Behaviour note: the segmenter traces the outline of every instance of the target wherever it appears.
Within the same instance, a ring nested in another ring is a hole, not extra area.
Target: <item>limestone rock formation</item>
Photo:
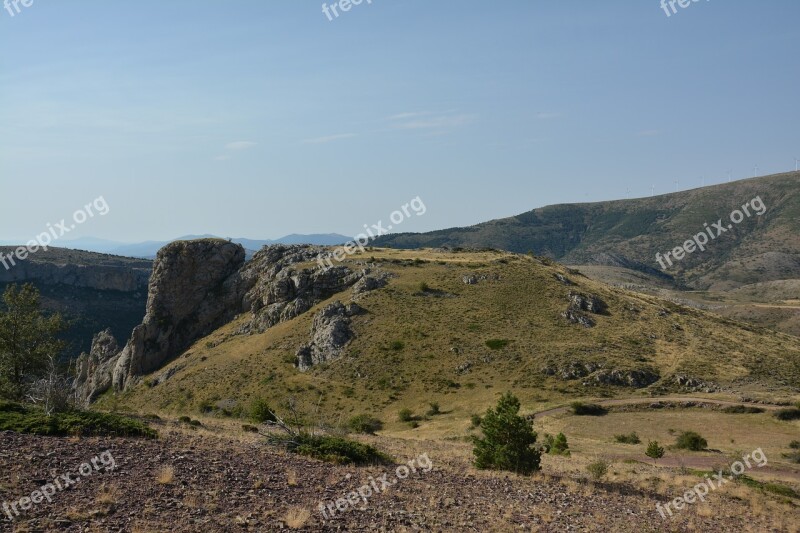
[[[298,360],[297,365],[300,370],[305,371],[315,365],[340,357],[344,347],[352,339],[353,334],[350,328],[351,317],[365,312],[361,307],[354,303],[345,306],[339,300],[324,308],[315,315],[311,329],[312,340],[297,351]]]
[[[76,380],[76,388],[84,399],[93,399],[113,385],[116,390],[125,390],[141,376],[156,371],[189,347],[195,341],[227,323],[241,313],[250,313],[250,318],[236,333],[241,334],[259,333],[279,323],[296,317],[323,301],[363,281],[357,291],[372,290],[385,285],[388,274],[368,268],[355,271],[342,265],[326,269],[319,268],[315,260],[326,248],[307,245],[278,245],[265,247],[245,264],[245,251],[241,246],[217,239],[204,239],[195,241],[180,241],[169,244],[159,251],[150,281],[146,314],[142,323],[134,329],[124,349],[117,354],[92,359],[91,354],[85,357]],[[344,330],[337,324],[319,324],[320,340],[315,344],[321,351],[338,344],[338,339],[327,343],[325,331],[331,326],[334,340]],[[348,313],[355,313],[357,306],[347,306]]]
[[[237,290],[240,284],[236,274],[245,262],[245,251],[241,245],[214,239],[204,239],[193,241],[177,241],[166,246],[158,252],[150,282],[146,314],[142,324],[135,328],[113,371],[113,384],[117,390],[122,390],[134,378],[158,369],[167,361],[185,349],[195,340],[221,326],[235,315],[241,297]]]
[[[111,385],[113,366],[120,351],[117,341],[112,334],[109,328],[94,336],[90,352],[81,354],[76,361],[76,395],[88,403],[96,399],[97,395],[108,389]]]

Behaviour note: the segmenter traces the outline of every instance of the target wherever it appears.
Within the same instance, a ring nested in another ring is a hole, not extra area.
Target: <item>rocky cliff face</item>
[[[7,259],[10,268],[0,268],[0,283],[36,282],[51,285],[63,285],[75,288],[85,288],[103,291],[112,291],[129,292],[142,291],[146,289],[151,269],[150,261],[124,258],[56,248],[41,250],[21,261],[15,258],[13,264]],[[10,247],[0,247],[0,254],[14,253],[15,248]]]
[[[237,304],[241,297],[240,280],[236,275],[246,259],[243,246],[219,240],[199,240],[195,241],[177,241],[166,246],[158,252],[149,286],[146,314],[142,323],[134,329],[130,339],[121,353],[113,371],[113,384],[117,390],[123,390],[134,378],[158,369],[167,361],[188,347],[195,340],[221,326],[238,312]]]
[[[155,371],[189,347],[193,342],[225,324],[241,313],[250,312],[250,318],[236,333],[243,334],[259,333],[274,325],[302,314],[318,303],[366,278],[370,287],[385,284],[385,280],[367,268],[355,271],[343,266],[324,269],[316,265],[316,257],[327,250],[321,247],[276,245],[263,248],[245,265],[245,253],[242,246],[219,240],[197,240],[171,243],[158,252],[150,281],[146,314],[142,323],[134,329],[130,339],[122,350],[109,356],[109,349],[100,347],[111,344],[98,339],[97,349],[81,357],[76,386],[82,398],[90,401],[112,386],[118,391],[127,388],[141,376]],[[309,365],[323,358],[310,356]]]

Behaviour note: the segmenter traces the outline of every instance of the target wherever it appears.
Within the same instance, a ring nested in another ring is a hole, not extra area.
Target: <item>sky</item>
[[[109,210],[78,225],[63,239],[88,236],[130,242],[208,233],[226,237],[274,238],[291,233],[359,233],[417,197],[426,207],[422,217],[413,211],[392,231],[425,231],[472,224],[517,214],[545,205],[647,196],[713,183],[761,175],[793,170],[800,153],[800,64],[800,3],[795,0],[700,0],[667,15],[657,0],[496,0],[374,0],[326,15],[319,0],[35,1],[0,11],[0,240],[27,241],[101,197]]]

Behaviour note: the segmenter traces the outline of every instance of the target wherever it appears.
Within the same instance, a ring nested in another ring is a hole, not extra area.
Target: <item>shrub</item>
[[[402,422],[410,422],[415,419],[414,418],[413,412],[409,409],[405,408],[407,409],[402,409],[399,413],[399,420]]]
[[[728,406],[722,409],[722,412],[728,414],[753,414],[764,413],[765,409],[757,407],[741,405],[734,406]]]
[[[665,452],[664,448],[659,445],[658,441],[649,441],[645,454],[656,462],[664,456]]]
[[[573,413],[578,416],[603,416],[607,414],[608,410],[600,405],[580,402],[573,402],[570,407]]]
[[[483,433],[483,438],[473,437],[474,448],[475,466],[480,469],[491,469],[509,471],[524,475],[528,475],[540,469],[541,453],[533,447],[537,437],[532,427],[532,423],[519,415],[520,401],[510,392],[502,396],[495,409],[488,409],[480,425]]]
[[[511,341],[504,339],[491,339],[486,341],[486,346],[493,350],[499,350],[506,347]]]
[[[15,404],[3,403],[0,407],[0,431],[10,431],[40,435],[55,436],[101,436],[157,438],[157,432],[141,421],[115,414],[76,410],[51,415],[47,416],[43,410]]]
[[[257,427],[250,425],[245,424],[243,425],[242,426],[242,430],[246,432],[254,433],[258,433],[259,429]]]
[[[791,451],[793,452],[783,454],[783,457],[787,458],[790,462],[797,464],[800,464],[800,451]]]
[[[211,399],[207,399],[202,401],[201,402],[199,406],[199,411],[202,413],[210,413],[215,410],[215,406]]]
[[[441,414],[440,407],[439,403],[435,402],[429,404],[431,408],[426,412],[427,416],[435,416]]]
[[[301,434],[287,442],[288,449],[293,452],[328,462],[339,464],[370,465],[381,465],[393,463],[392,458],[372,446],[334,436],[317,436],[306,434]]]
[[[260,398],[255,398],[251,401],[249,414],[252,421],[258,423],[275,422],[276,420],[275,416],[272,411],[270,406],[265,399],[258,397]]]
[[[607,473],[610,465],[608,461],[601,459],[587,465],[586,469],[595,481],[601,480]]]
[[[396,351],[400,351],[404,349],[405,345],[402,341],[392,341],[389,346],[391,350]]]
[[[350,430],[356,433],[368,434],[372,434],[383,429],[383,425],[382,421],[367,414],[361,414],[353,417],[348,421],[347,426]]]
[[[695,432],[691,431],[687,431],[679,435],[676,442],[676,448],[680,449],[684,449],[692,451],[701,451],[707,449],[708,445],[707,441],[702,436]]]
[[[473,414],[472,416],[471,414],[471,427],[474,428],[478,428],[481,424],[482,420],[481,416],[477,414]]]
[[[430,289],[429,285],[425,282],[420,282],[418,288],[419,286],[419,291],[424,293],[429,291]]]
[[[800,449],[800,441],[796,440],[794,440],[789,444],[789,448],[794,449]]]
[[[632,444],[640,444],[641,440],[635,431],[627,435],[623,434],[619,435],[615,435],[615,439],[617,443]]]
[[[570,454],[569,447],[566,436],[562,433],[560,433],[553,438],[550,444],[549,453],[553,455],[560,455],[569,456]]]
[[[800,408],[788,408],[776,411],[774,415],[777,419],[784,421],[791,421],[800,419]]]

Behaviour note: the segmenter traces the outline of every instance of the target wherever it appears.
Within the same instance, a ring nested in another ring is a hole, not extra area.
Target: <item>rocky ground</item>
[[[328,464],[288,454],[267,445],[257,436],[224,437],[207,433],[159,428],[162,436],[157,440],[93,438],[50,438],[0,432],[0,504],[17,500],[63,474],[72,473],[79,481],[11,521],[5,515],[0,523],[0,531],[111,531],[154,532],[279,531],[657,531],[691,531],[701,529],[724,531],[791,531],[791,524],[800,524],[800,515],[780,519],[750,516],[747,504],[733,501],[711,513],[703,506],[685,510],[671,522],[662,520],[654,507],[666,497],[621,483],[591,484],[548,472],[547,462],[542,474],[527,478],[477,471],[470,467],[462,444],[437,441],[394,441],[382,444],[402,463],[428,453],[430,471],[419,468],[405,479],[397,480],[394,467],[355,468]],[[371,475],[382,492],[348,510],[326,520],[318,509],[320,503],[346,497],[368,481]],[[102,468],[83,478],[77,472],[80,466],[106,451],[111,452],[117,467],[106,473]],[[379,478],[386,472],[389,485],[384,488]]]

